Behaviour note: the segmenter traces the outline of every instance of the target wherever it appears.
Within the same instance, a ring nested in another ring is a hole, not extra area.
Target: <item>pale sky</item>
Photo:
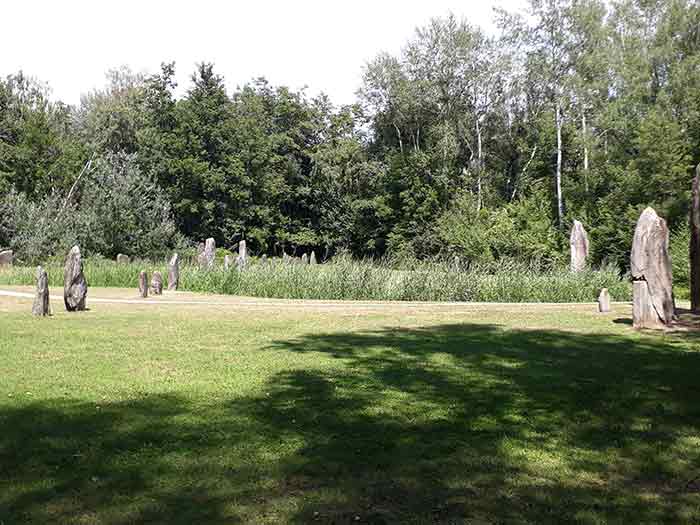
[[[174,0],[9,0],[3,3],[0,36],[0,76],[22,71],[50,84],[54,98],[77,105],[82,93],[105,85],[105,71],[124,65],[146,73],[158,71],[161,62],[175,60],[179,94],[189,86],[189,77],[198,61],[215,62],[215,71],[224,77],[230,91],[253,78],[264,76],[272,83],[298,89],[308,84],[311,96],[324,90],[337,105],[354,102],[364,64],[382,50],[396,54],[418,26],[426,24],[431,17],[446,15],[450,12],[488,30],[492,28],[492,8],[497,5],[514,11],[523,5],[523,0],[452,0],[404,1],[358,0],[342,2],[330,0],[262,0],[243,2],[207,0],[186,1]]]

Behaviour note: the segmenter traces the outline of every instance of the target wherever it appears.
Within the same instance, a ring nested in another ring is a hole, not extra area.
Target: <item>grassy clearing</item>
[[[493,306],[417,310],[400,306],[372,312],[350,308],[323,312],[274,307],[255,312],[225,306],[215,307],[92,304],[89,311],[71,315],[59,309],[51,319],[31,319],[28,301],[1,297],[0,302],[0,466],[0,522],[7,523],[538,523],[699,523],[700,514],[700,410],[697,371],[700,366],[699,340],[693,335],[635,334],[628,325],[629,306],[617,305],[610,315],[597,315],[590,306],[553,307]]]
[[[607,287],[614,300],[630,300],[630,284],[622,279],[613,267],[573,274],[566,270],[538,271],[517,265],[506,265],[494,268],[474,268],[467,270],[439,262],[422,262],[398,269],[387,262],[356,261],[342,256],[330,263],[316,266],[283,263],[251,264],[244,272],[224,271],[221,265],[210,271],[204,271],[193,265],[182,265],[181,270],[181,289],[190,291],[247,296],[298,299],[429,301],[530,302],[590,302],[596,299],[601,288]],[[91,286],[108,287],[136,287],[140,270],[167,272],[165,263],[136,262],[128,265],[121,265],[102,259],[85,261],[86,278]],[[10,270],[0,271],[0,284],[13,285],[28,285],[34,283],[35,268],[15,267]],[[60,264],[52,263],[47,266],[51,286],[62,286],[63,269]]]

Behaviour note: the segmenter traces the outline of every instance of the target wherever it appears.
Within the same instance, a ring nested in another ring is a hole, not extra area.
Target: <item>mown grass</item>
[[[618,305],[611,315],[597,315],[591,306],[552,308],[515,306],[416,310],[400,306],[385,311],[337,310],[321,313],[290,308],[258,310],[168,306],[91,304],[88,312],[69,314],[57,307],[54,318],[32,319],[29,302],[0,297],[0,522],[7,524],[226,523],[586,523],[700,523],[700,388],[697,381],[700,353],[695,335],[635,334],[626,322],[630,307]]]
[[[260,297],[299,299],[429,301],[540,302],[588,302],[596,300],[601,288],[608,288],[613,300],[630,300],[630,284],[621,277],[615,268],[609,267],[574,274],[565,269],[541,271],[514,264],[485,268],[473,267],[468,269],[441,262],[424,262],[398,267],[387,262],[359,261],[344,257],[339,257],[331,262],[316,266],[284,263],[279,260],[262,264],[254,261],[242,273],[235,270],[225,271],[220,263],[212,270],[202,270],[194,265],[182,265],[181,270],[181,290]],[[104,259],[88,260],[84,263],[86,277],[90,286],[107,287],[136,287],[140,270],[158,270],[167,275],[166,263],[136,262],[123,266]],[[19,285],[34,284],[35,268],[15,267],[10,270],[0,271],[0,284]],[[48,269],[51,286],[61,286],[63,272],[61,264],[49,263]]]

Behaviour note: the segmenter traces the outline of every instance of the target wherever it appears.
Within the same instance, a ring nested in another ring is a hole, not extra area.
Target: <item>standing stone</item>
[[[587,233],[583,225],[580,221],[575,220],[571,231],[570,238],[571,259],[570,268],[571,272],[579,272],[585,269],[586,261],[589,251],[589,241]]]
[[[227,254],[224,258],[224,270],[228,271],[233,264],[232,260],[232,256],[231,256]]]
[[[163,289],[163,281],[162,274],[158,271],[154,271],[152,276],[150,288],[153,295],[162,295]]]
[[[312,251],[309,260],[309,264],[314,265],[318,264],[317,263],[316,254],[315,256],[315,251]]]
[[[177,291],[179,284],[179,255],[175,252],[168,263],[168,291]]]
[[[598,299],[598,311],[601,313],[607,313],[611,311],[610,301],[611,303],[609,292],[607,288],[603,288],[600,293]]]
[[[691,309],[695,312],[700,311],[700,164],[696,168],[696,173],[692,183],[692,191],[690,215],[690,244],[689,248],[690,270],[690,295]]]
[[[67,256],[64,269],[64,303],[67,311],[82,311],[86,309],[86,298],[88,289],[88,285],[84,276],[81,255],[78,245],[72,247]]]
[[[308,256],[305,252],[301,257],[301,264],[308,264]]]
[[[239,257],[243,259],[243,264],[247,263],[246,262],[247,256],[247,248],[246,241],[242,239],[239,243],[239,250],[238,248]]]
[[[199,254],[198,259],[199,264],[201,269],[212,269],[214,265],[216,246],[214,238],[208,238],[205,243],[203,251]]]
[[[48,276],[46,271],[39,265],[37,268],[37,283],[36,294],[32,308],[32,314],[36,316],[46,316],[51,314],[49,300]]]
[[[460,261],[460,257],[456,255],[455,255],[453,260],[453,264],[455,269],[459,269],[460,267],[461,262]]]
[[[140,272],[139,277],[138,285],[139,291],[140,296],[144,298],[148,297],[148,291],[149,285],[147,272],[144,270]]]
[[[130,260],[129,256],[121,253],[117,255],[116,260],[117,264],[129,264]]]
[[[13,251],[11,250],[2,250],[4,251],[0,251],[0,266],[12,266],[13,262]]]
[[[268,262],[267,259],[267,255],[265,254],[263,254],[260,259],[260,263],[264,265],[265,264]]]
[[[289,263],[290,261],[290,257],[285,253],[287,252],[283,252],[282,258],[282,262],[285,263]]]
[[[638,328],[652,328],[670,324],[675,316],[675,303],[672,287],[672,276],[671,263],[668,251],[669,239],[669,231],[665,220],[659,217],[653,209],[648,207],[642,213],[637,223],[634,235],[630,260],[631,275],[634,282],[633,289],[633,325]]]

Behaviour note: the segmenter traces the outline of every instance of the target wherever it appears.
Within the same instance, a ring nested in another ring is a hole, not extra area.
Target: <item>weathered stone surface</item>
[[[690,244],[689,248],[690,270],[690,293],[691,309],[695,312],[700,311],[700,164],[696,168],[696,173],[692,183],[692,191],[690,215]]]
[[[154,271],[151,279],[150,290],[153,295],[162,295],[163,291],[163,281],[162,274],[158,271]]]
[[[227,254],[224,258],[224,268],[227,272],[228,271],[234,263],[233,258],[232,256]]]
[[[598,309],[600,313],[605,313],[610,312],[611,308],[610,303],[611,302],[609,292],[607,288],[603,288],[600,293],[598,299]]]
[[[667,325],[672,322],[675,314],[675,303],[672,287],[672,276],[671,263],[668,251],[669,233],[665,220],[659,217],[653,209],[648,206],[641,215],[637,223],[634,235],[630,260],[631,277],[635,283],[633,290],[634,315],[640,315],[632,320],[635,327],[652,327],[657,326],[659,322]],[[649,318],[649,308],[653,308],[658,319],[656,323],[650,323]],[[647,286],[636,286],[639,281],[645,282]],[[650,306],[643,302],[648,301]]]
[[[208,238],[205,243],[203,251],[199,254],[198,259],[199,264],[202,269],[209,269],[213,268],[215,259],[216,244],[214,238]]]
[[[633,281],[633,328],[662,328],[666,325],[660,318],[654,305],[650,292],[649,284],[646,280]]]
[[[308,264],[309,260],[308,261],[308,256],[305,252],[301,257],[301,263],[304,264]]]
[[[461,265],[460,257],[458,256],[454,256],[453,263],[454,268],[456,269],[460,269]]]
[[[37,268],[37,282],[36,293],[32,308],[32,314],[36,316],[46,316],[51,314],[49,299],[48,276],[46,271],[39,265]]]
[[[83,268],[80,250],[77,245],[72,247],[67,256],[64,269],[64,303],[67,311],[82,311],[86,309],[86,298],[88,289],[88,285],[83,273]]]
[[[116,258],[116,262],[119,264],[129,264],[130,262],[130,257],[124,254],[119,253]]]
[[[0,251],[0,266],[11,266],[13,263],[13,251],[11,250],[2,250],[4,251]]]
[[[147,272],[144,269],[139,275],[138,287],[139,291],[139,295],[145,299],[148,295],[149,285]]]
[[[177,291],[179,284],[179,255],[176,253],[174,253],[171,258],[168,264],[168,291]]]
[[[239,257],[243,259],[243,263],[244,265],[247,261],[247,248],[246,241],[242,239],[239,243],[239,250],[238,248]]]
[[[589,241],[587,233],[583,225],[580,221],[575,220],[570,235],[570,248],[571,254],[570,270],[573,272],[579,272],[585,269],[586,261],[589,251]]]
[[[318,264],[317,263],[316,254],[315,256],[315,251],[312,251],[310,256],[309,259],[309,264],[314,265]]]

